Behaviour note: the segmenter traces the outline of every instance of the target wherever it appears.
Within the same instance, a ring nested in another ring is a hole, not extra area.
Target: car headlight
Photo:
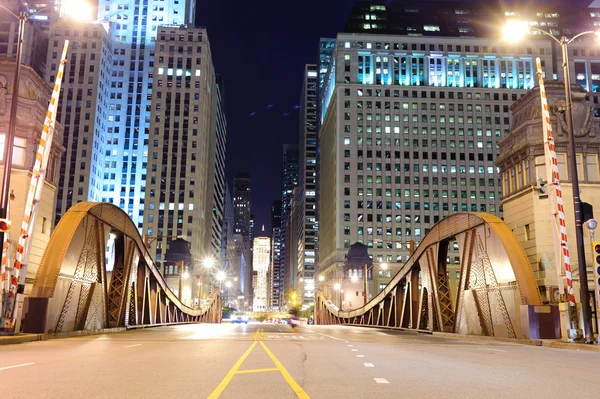
[[[249,320],[248,319],[248,316],[244,315],[243,317],[242,315],[242,320],[245,321]]]

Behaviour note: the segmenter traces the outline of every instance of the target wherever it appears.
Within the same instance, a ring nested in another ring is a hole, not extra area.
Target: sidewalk
[[[51,339],[69,338],[75,337],[120,332],[126,331],[128,329],[124,328],[110,328],[98,330],[81,331],[69,332],[53,334],[49,333],[43,334],[17,334],[10,336],[0,335],[0,345],[7,345],[39,341],[43,341]]]
[[[442,332],[434,332],[426,330],[418,330],[394,327],[365,325],[349,324],[345,324],[349,326],[376,328],[395,330],[406,332],[411,332],[415,334],[424,334],[451,339],[460,339],[476,341],[484,341],[508,343],[519,345],[541,346],[558,349],[565,349],[583,351],[596,352],[600,353],[600,344],[589,344],[566,342],[560,340],[548,339],[522,339],[502,338],[485,336],[467,335]]]

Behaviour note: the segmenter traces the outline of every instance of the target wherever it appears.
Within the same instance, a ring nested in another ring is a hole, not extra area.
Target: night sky
[[[252,210],[255,215],[255,233],[259,233],[262,223],[270,234],[270,211],[273,200],[281,199],[280,187],[281,183],[282,146],[286,143],[297,143],[299,135],[299,112],[296,108],[300,101],[304,64],[317,62],[319,37],[335,37],[337,31],[341,32],[355,0],[290,0],[232,1],[197,0],[197,12],[196,25],[207,27],[216,72],[224,77],[227,126],[227,162],[226,171],[229,185],[237,171],[250,171],[252,179]]]

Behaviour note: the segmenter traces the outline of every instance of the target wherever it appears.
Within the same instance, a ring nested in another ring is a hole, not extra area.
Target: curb
[[[558,340],[534,339],[517,339],[494,337],[472,335],[458,334],[443,332],[434,332],[427,330],[410,329],[404,328],[385,326],[379,326],[355,324],[343,324],[347,326],[363,327],[372,328],[394,330],[418,334],[424,334],[451,339],[461,339],[475,341],[483,341],[507,343],[518,345],[522,345],[537,346],[558,349],[564,349],[580,351],[595,352],[600,353],[600,345],[596,344],[585,344],[569,342],[565,342]]]

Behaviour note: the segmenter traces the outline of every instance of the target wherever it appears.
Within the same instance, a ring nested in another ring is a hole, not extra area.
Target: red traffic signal
[[[593,243],[594,245],[594,251],[596,255],[600,255],[600,244],[598,243]]]
[[[0,232],[9,232],[11,229],[11,221],[8,219],[0,219]]]

